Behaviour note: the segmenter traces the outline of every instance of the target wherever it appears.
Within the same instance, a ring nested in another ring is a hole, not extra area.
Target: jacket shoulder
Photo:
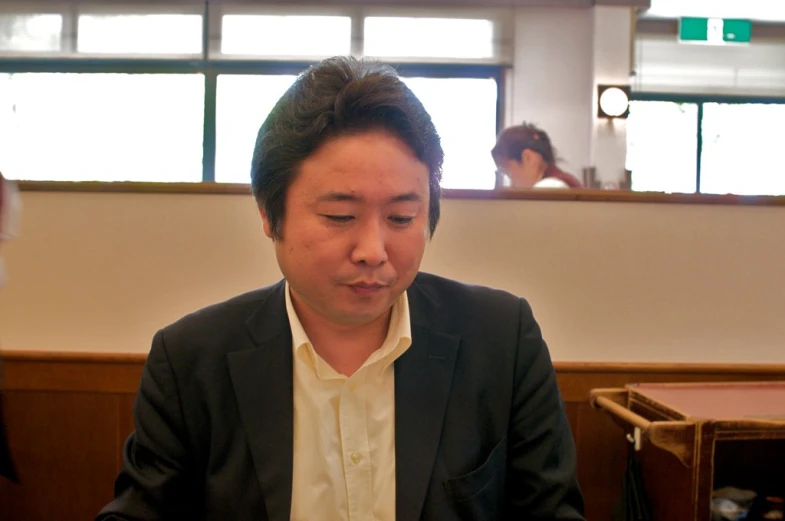
[[[182,356],[187,352],[192,354],[223,353],[252,346],[252,340],[248,333],[247,321],[266,301],[276,298],[277,293],[283,290],[283,282],[274,285],[248,292],[194,311],[159,330],[158,335],[165,344],[170,356]]]
[[[425,292],[435,298],[443,304],[457,303],[467,305],[513,307],[517,308],[522,298],[507,291],[475,284],[466,283],[427,273],[419,273],[415,280],[415,284]]]
[[[446,332],[459,334],[465,337],[477,337],[494,338],[504,331],[509,333],[503,336],[516,335],[520,324],[523,309],[529,309],[526,300],[504,290],[478,285],[465,283],[426,273],[420,273],[415,280],[414,288],[435,303],[436,311],[436,323]]]

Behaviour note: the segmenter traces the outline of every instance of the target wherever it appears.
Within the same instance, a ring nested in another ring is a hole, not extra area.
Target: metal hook
[[[633,445],[636,452],[641,450],[641,429],[635,426],[633,434],[627,434],[626,439]]]

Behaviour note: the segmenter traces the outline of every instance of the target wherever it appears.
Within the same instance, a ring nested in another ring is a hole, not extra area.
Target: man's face
[[[330,139],[303,161],[286,195],[285,210],[280,239],[274,242],[279,265],[292,290],[292,299],[301,320],[343,326],[354,326],[385,319],[392,304],[412,282],[419,269],[428,237],[429,170],[402,141],[384,131],[371,131]],[[262,211],[266,235],[271,236],[270,224]]]

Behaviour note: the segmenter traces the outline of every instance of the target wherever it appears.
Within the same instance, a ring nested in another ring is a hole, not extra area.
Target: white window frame
[[[390,17],[476,19],[489,20],[493,26],[493,57],[476,59],[468,58],[430,58],[401,56],[381,58],[385,61],[393,61],[397,63],[445,63],[466,64],[511,65],[513,61],[514,21],[515,8],[465,8],[449,7],[445,8],[427,7],[380,7],[373,6],[361,8],[360,32],[362,29],[365,17]]]
[[[5,57],[27,57],[60,58],[64,57],[68,54],[72,11],[68,5],[33,1],[35,2],[20,2],[4,3],[0,4],[0,14],[7,15],[16,15],[20,16],[46,14],[53,14],[61,16],[61,49],[58,51],[22,51],[6,50],[0,51],[0,56]]]
[[[71,56],[81,58],[113,59],[132,58],[140,57],[137,53],[93,53],[77,51],[78,31],[78,16],[83,15],[194,15],[204,16],[203,6],[196,4],[129,4],[114,4],[110,5],[94,3],[76,3],[73,8],[71,21],[73,25],[69,50]],[[145,58],[170,60],[175,59],[188,59],[201,58],[203,54],[201,47],[197,53],[158,53],[154,55],[144,55]]]
[[[221,52],[222,26],[223,15],[261,15],[284,16],[336,16],[349,17],[351,21],[351,54],[356,56],[357,45],[356,38],[360,8],[349,6],[300,5],[294,6],[270,5],[222,4],[211,5],[208,24],[209,28],[208,37],[209,55],[211,59],[226,61],[239,60],[290,61],[304,62],[309,61],[315,61],[329,57],[324,55],[281,55],[269,56],[225,54]]]
[[[299,5],[295,6],[235,4],[220,3],[211,6],[209,25],[209,49],[211,58],[224,60],[241,59],[260,59],[259,55],[247,56],[225,55],[221,53],[221,22],[223,14],[242,15],[270,15],[347,16],[352,19],[351,54],[358,57],[363,56],[364,37],[363,32],[365,17],[374,16],[473,19],[487,19],[493,24],[493,57],[478,59],[462,58],[430,58],[402,56],[380,58],[381,61],[400,63],[441,63],[464,64],[511,65],[513,60],[514,22],[514,8],[462,8],[452,7],[440,8],[352,6]],[[304,61],[321,59],[325,56],[276,56],[268,58],[272,60],[289,61],[295,60]]]

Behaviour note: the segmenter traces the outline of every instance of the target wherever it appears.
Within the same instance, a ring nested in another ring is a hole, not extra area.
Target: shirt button
[[[354,392],[356,388],[356,384],[355,382],[351,382],[349,385],[349,387],[350,391]]]
[[[354,464],[358,464],[361,460],[362,458],[361,454],[355,452],[351,454],[351,459]]]

